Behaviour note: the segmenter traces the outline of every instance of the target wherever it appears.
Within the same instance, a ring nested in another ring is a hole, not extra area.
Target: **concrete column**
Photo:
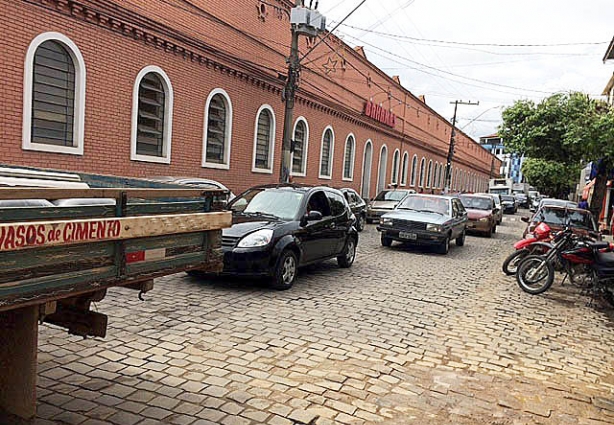
[[[38,306],[32,306],[0,313],[0,410],[24,419],[32,419],[36,413],[36,389],[38,318]]]

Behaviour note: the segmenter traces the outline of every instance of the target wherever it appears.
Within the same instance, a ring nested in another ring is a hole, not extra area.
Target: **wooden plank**
[[[113,217],[115,214],[115,206],[76,206],[74,207],[32,207],[6,208],[0,209],[0,222],[34,220],[72,219],[102,217]]]
[[[86,189],[62,189],[40,188],[31,189],[17,188],[0,188],[0,199],[54,199],[77,198],[113,198],[117,199],[123,192],[127,193],[129,198],[142,198],[146,199],[151,198],[188,197],[206,197],[220,195],[226,192],[216,189],[150,189],[118,188]]]
[[[207,213],[166,215],[154,216],[111,218],[41,222],[25,222],[0,224],[0,252],[7,251],[15,251],[24,249],[98,242],[102,241],[119,240],[204,231],[226,228],[231,226],[232,216],[231,212],[211,212]]]

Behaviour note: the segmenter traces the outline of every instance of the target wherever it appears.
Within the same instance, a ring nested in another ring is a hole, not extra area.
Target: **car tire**
[[[462,234],[458,237],[456,238],[455,242],[457,246],[464,246],[465,242],[466,232],[466,230],[463,230]]]
[[[372,224],[373,222],[373,220],[368,218],[366,218],[366,223],[368,224]]]
[[[492,234],[495,234],[496,232],[497,224],[495,223],[492,228]]]
[[[274,289],[281,290],[286,290],[291,288],[295,280],[298,269],[298,262],[297,255],[291,250],[287,249],[281,253],[278,259],[271,284]]]
[[[337,257],[338,266],[342,268],[347,268],[351,267],[355,259],[356,255],[356,247],[357,249],[356,239],[353,237],[349,237],[347,241],[344,249],[340,256]]]
[[[392,239],[387,237],[383,234],[381,236],[381,242],[382,246],[386,247],[390,247],[392,244]]]
[[[438,248],[438,252],[443,255],[444,255],[448,254],[450,245],[450,235],[447,235],[442,243]]]
[[[365,219],[364,215],[359,215],[358,220],[357,218],[356,228],[358,232],[362,232],[364,230],[365,226],[366,219]]]

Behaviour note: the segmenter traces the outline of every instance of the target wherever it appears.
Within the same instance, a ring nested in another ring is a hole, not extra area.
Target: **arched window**
[[[346,139],[344,153],[344,161],[343,176],[343,180],[349,181],[353,181],[353,177],[355,158],[355,138],[351,133]]]
[[[330,179],[332,174],[332,169],[334,154],[334,132],[330,126],[324,130],[322,137],[321,149],[320,162],[320,170],[319,177],[321,178]]]
[[[425,179],[425,172],[426,164],[426,160],[424,157],[421,159],[420,166],[420,173],[419,186],[423,188],[424,187]]]
[[[273,109],[268,105],[261,106],[256,115],[252,171],[263,173],[272,173],[273,169],[274,145],[276,125]]]
[[[428,164],[427,173],[427,183],[426,187],[428,188],[431,187],[432,183],[432,167],[433,163],[431,159]]]
[[[23,136],[22,149],[81,155],[83,154],[85,90],[85,63],[77,46],[67,37],[59,33],[50,32],[41,34],[32,41],[27,51],[25,63],[23,123]]]
[[[372,172],[373,148],[371,140],[367,140],[365,144],[364,152],[363,157],[363,165],[361,187],[361,196],[366,199],[370,199],[371,177]]]
[[[308,144],[309,130],[307,122],[303,117],[299,117],[295,123],[293,134],[294,146],[294,150],[292,154],[292,175],[299,176],[306,176],[306,168]]]
[[[403,157],[401,168],[401,186],[406,186],[407,182],[408,171],[409,163],[409,157],[408,152],[404,152]]]
[[[418,164],[418,160],[417,155],[414,155],[412,159],[411,176],[410,182],[410,186],[416,186],[416,181]]]
[[[203,166],[211,168],[226,169],[230,169],[230,160],[232,125],[232,105],[228,95],[223,89],[215,89],[210,93],[206,103],[205,118],[205,136],[203,154]]]
[[[400,151],[398,149],[394,151],[393,157],[392,170],[391,183],[394,184],[398,184],[398,180],[400,155]]]
[[[387,146],[383,145],[380,152],[380,156],[378,166],[378,170],[377,191],[378,193],[383,190],[386,186],[387,162]]]

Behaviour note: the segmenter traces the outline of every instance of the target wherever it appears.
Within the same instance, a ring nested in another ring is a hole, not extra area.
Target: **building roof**
[[[480,139],[485,139],[500,138],[500,136],[496,133],[493,134],[485,136],[481,136]]]
[[[613,38],[609,45],[603,58],[603,62],[614,59],[614,38]]]

